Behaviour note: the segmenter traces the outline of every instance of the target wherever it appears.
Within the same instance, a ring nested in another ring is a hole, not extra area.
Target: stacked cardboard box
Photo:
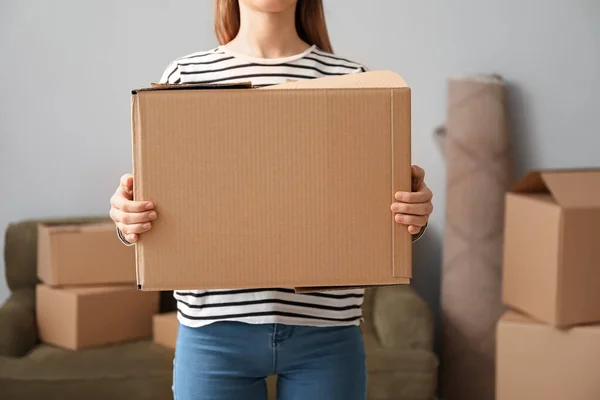
[[[161,345],[174,350],[176,346],[176,341],[178,333],[179,324],[176,312],[170,312],[166,313],[156,314],[153,317],[153,338],[154,342]]]
[[[38,277],[42,282],[36,287],[36,315],[40,339],[46,343],[74,350],[145,338],[152,336],[152,317],[158,310],[159,292],[144,292],[137,290],[135,272],[135,254],[133,248],[124,246],[116,237],[113,222],[69,225],[39,224],[38,229]]]
[[[531,172],[507,194],[506,201],[503,279],[503,301],[510,308],[502,317],[497,326],[497,400],[543,399],[548,400],[583,400],[600,399],[600,382],[597,378],[600,367],[600,291],[597,286],[600,281],[600,236],[597,232],[600,222],[600,170],[552,170]]]

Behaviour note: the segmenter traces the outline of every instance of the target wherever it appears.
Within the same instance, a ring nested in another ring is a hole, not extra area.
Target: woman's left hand
[[[391,209],[394,213],[394,218],[397,223],[406,225],[409,233],[414,235],[420,233],[423,228],[428,224],[429,217],[433,210],[432,199],[432,192],[427,186],[424,181],[425,173],[423,169],[417,166],[412,166],[411,170],[412,176],[412,192],[396,192],[394,196],[396,200],[391,206]]]

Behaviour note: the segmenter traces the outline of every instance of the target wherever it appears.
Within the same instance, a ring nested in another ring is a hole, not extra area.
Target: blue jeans
[[[238,322],[219,322],[198,328],[191,328],[180,324],[175,353],[173,383],[173,391],[175,400],[267,400],[266,376],[278,375],[277,400],[366,400],[366,374],[364,345],[359,326],[337,327],[311,327],[274,324],[249,324]]]

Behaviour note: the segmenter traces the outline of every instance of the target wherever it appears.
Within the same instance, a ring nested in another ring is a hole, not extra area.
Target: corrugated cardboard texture
[[[178,333],[179,323],[177,317],[177,312],[170,312],[168,313],[157,314],[153,316],[153,341],[156,343],[175,350]]]
[[[600,170],[561,170],[557,171],[534,171],[524,178],[507,196],[506,209],[503,278],[503,302],[555,326],[566,326],[583,323],[600,322],[600,293],[597,289],[597,284],[600,280],[600,248],[598,238],[598,228],[600,224]]]
[[[135,270],[135,249],[123,245],[116,236],[114,222],[101,223],[76,225],[53,225],[39,224],[38,229],[38,276],[41,281],[52,286],[135,283],[136,279]]]
[[[75,350],[151,337],[152,333],[152,316],[158,312],[159,300],[159,292],[140,292],[133,286],[118,286],[75,288],[53,288],[44,284],[39,284],[36,289],[36,314],[40,339],[44,342],[65,348]]]
[[[401,78],[389,73],[371,73],[288,84],[268,89],[162,90],[137,91],[132,100],[133,150],[135,182],[134,198],[154,201],[159,218],[153,223],[153,229],[141,236],[137,246],[138,284],[145,290],[271,287],[327,287],[380,285],[408,283],[411,276],[412,242],[406,228],[394,223],[390,208],[395,191],[410,191],[410,90]],[[291,90],[285,85],[290,85],[311,87],[301,90]]]
[[[600,381],[597,374],[600,369],[600,325],[573,328],[569,330],[560,330],[537,322],[509,310],[500,320],[497,329],[497,375],[496,386],[497,400],[585,400],[600,399]]]

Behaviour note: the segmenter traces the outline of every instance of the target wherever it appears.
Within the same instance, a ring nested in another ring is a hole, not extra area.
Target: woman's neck
[[[302,40],[297,33],[295,23],[295,7],[291,7],[286,10],[278,12],[265,12],[248,7],[242,2],[240,2],[240,28],[238,34],[232,41],[227,44],[227,47],[236,52],[244,54],[252,57],[263,58],[279,58],[291,56],[304,51],[310,46]]]

